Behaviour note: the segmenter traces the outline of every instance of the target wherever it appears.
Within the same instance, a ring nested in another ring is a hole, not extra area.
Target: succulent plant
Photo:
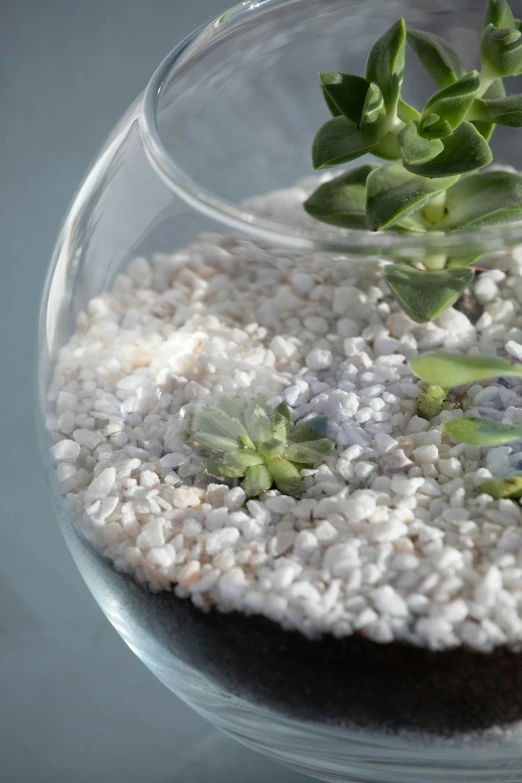
[[[428,385],[425,391],[420,393],[417,398],[417,412],[419,416],[428,420],[438,416],[444,410],[451,410],[458,406],[448,401],[447,397],[448,391],[438,385]]]
[[[448,388],[497,377],[515,377],[522,378],[522,365],[502,358],[482,356],[438,353],[420,355],[409,362],[409,366],[416,376],[428,384],[427,393],[421,393],[417,401],[419,411],[423,410],[425,395],[435,388],[441,389],[446,399]],[[456,441],[463,443],[488,447],[502,445],[522,439],[522,424],[512,424],[502,423],[489,418],[462,417],[441,423],[442,430]],[[504,478],[492,479],[483,483],[479,489],[495,498],[522,498],[522,475]],[[443,407],[433,414],[438,415]],[[446,389],[440,388],[443,382]]]
[[[371,163],[346,172],[320,185],[303,205],[310,215],[321,221],[348,229],[390,230],[420,234],[431,232],[443,233],[511,222],[522,218],[522,176],[503,170],[477,171],[493,160],[488,142],[496,125],[522,128],[522,95],[506,95],[502,78],[522,74],[522,31],[505,0],[488,0],[481,41],[481,71],[467,71],[458,52],[448,42],[434,34],[408,29],[401,18],[375,43],[368,57],[365,76],[329,72],[319,74],[323,95],[332,116],[318,131],[312,145],[313,168],[324,169],[347,163],[367,153],[390,162],[383,164]],[[472,281],[477,254],[467,257],[449,257],[443,253],[426,254],[419,269],[419,260],[384,266],[384,274],[393,295],[408,315],[417,322],[429,321],[454,303]],[[401,96],[407,42],[438,88],[420,111],[406,103]]]
[[[300,474],[302,469],[318,466],[333,450],[334,442],[327,437],[327,417],[317,416],[292,424],[289,407],[283,402],[269,414],[266,404],[260,399],[249,402],[241,398],[222,398],[216,407],[202,407],[192,414],[189,428],[185,434],[186,441],[206,459],[205,468],[207,473],[223,481],[242,478],[242,486],[249,498],[256,497],[269,490],[274,484],[282,493],[296,497],[300,496],[304,488],[304,481]]]

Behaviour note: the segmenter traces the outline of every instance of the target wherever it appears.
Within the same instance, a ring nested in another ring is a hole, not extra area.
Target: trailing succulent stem
[[[256,497],[269,490],[274,484],[282,493],[296,497],[300,496],[304,488],[301,470],[318,466],[333,451],[334,443],[327,436],[327,418],[319,415],[292,425],[288,406],[282,402],[269,414],[262,400],[249,402],[241,398],[223,398],[216,407],[201,408],[192,415],[189,429],[185,433],[185,439],[206,459],[205,468],[207,473],[223,481],[242,478],[242,486],[249,498]]]
[[[441,411],[449,408],[446,404],[446,392],[439,384],[444,383],[446,389],[482,380],[486,380],[497,377],[522,377],[522,365],[501,358],[469,355],[434,353],[419,356],[410,361],[409,365],[414,374],[426,383],[426,391],[417,396],[417,404],[419,415],[429,418],[439,415]],[[522,425],[502,423],[489,418],[463,417],[444,422],[441,426],[442,430],[458,442],[486,447],[502,445],[522,439]],[[480,490],[496,498],[522,498],[522,475],[488,480],[481,485]]]
[[[522,34],[506,0],[488,0],[480,49],[481,71],[467,71],[458,52],[448,42],[434,34],[408,29],[401,18],[375,43],[368,57],[365,76],[327,72],[319,74],[324,98],[332,116],[316,133],[312,148],[313,168],[326,169],[350,162],[367,153],[390,162],[383,164],[366,164],[321,184],[303,205],[310,215],[321,221],[348,229],[392,230],[409,233],[445,232],[478,228],[522,219],[522,175],[504,171],[478,171],[493,160],[488,142],[496,125],[522,128],[522,95],[506,95],[502,78],[522,74]],[[478,258],[449,258],[441,253],[425,257],[422,270],[392,263],[384,272],[392,293],[411,318],[418,322],[428,321],[453,304],[473,279],[474,271],[468,267]],[[406,103],[401,96],[407,42],[438,88],[420,111]]]

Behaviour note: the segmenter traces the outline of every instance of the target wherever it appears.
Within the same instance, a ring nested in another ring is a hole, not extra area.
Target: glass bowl
[[[209,609],[209,595],[219,576],[214,560],[199,578],[199,592],[187,600],[195,577],[185,555],[176,561],[177,520],[199,529],[190,463],[174,455],[165,438],[176,438],[179,405],[209,399],[200,378],[213,371],[215,393],[244,394],[254,379],[267,396],[278,394],[295,368],[294,343],[275,331],[275,316],[315,301],[315,327],[321,331],[321,307],[329,318],[332,293],[352,287],[354,275],[369,275],[374,307],[379,307],[378,259],[422,259],[426,253],[509,253],[522,239],[520,225],[443,236],[409,236],[335,229],[308,218],[299,205],[317,181],[310,168],[310,141],[326,114],[316,79],[319,69],[362,73],[370,44],[402,14],[410,25],[451,38],[473,62],[484,8],[474,0],[264,0],[242,3],[187,37],[161,64],[146,89],[119,122],[87,174],[63,222],[43,295],[39,347],[39,418],[42,450],[62,530],[76,563],[100,607],[129,646],[164,684],[211,722],[250,747],[319,779],[400,783],[422,780],[514,781],[522,779],[522,756],[517,726],[522,714],[517,654],[500,651],[496,658],[466,649],[433,651],[337,633],[318,641],[279,625],[277,601],[266,618],[258,615],[252,598],[249,614]],[[149,528],[148,560],[127,542],[144,523],[144,507],[163,517],[174,543],[166,555],[150,554],[168,531]],[[499,128],[492,142],[496,163],[522,167],[522,146],[511,144],[512,130]],[[242,494],[217,486],[211,504],[232,513],[238,526],[246,525]],[[429,79],[415,69],[405,83],[405,99],[418,104],[430,94]],[[158,481],[177,497],[177,506],[158,497]],[[186,564],[177,593],[168,574]],[[258,359],[244,358],[244,341],[255,343]],[[504,722],[497,703],[499,691],[509,701]],[[262,301],[251,302],[248,285],[255,284]],[[262,524],[259,508],[253,505],[250,520]],[[285,513],[273,492],[275,517]],[[115,485],[128,494],[118,499]]]

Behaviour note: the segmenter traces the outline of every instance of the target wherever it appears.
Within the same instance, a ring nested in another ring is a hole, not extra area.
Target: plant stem
[[[480,87],[476,97],[477,99],[482,97],[487,91],[491,85],[495,80],[494,78],[488,78],[484,73],[484,71],[481,71],[480,76]]]
[[[440,271],[444,269],[447,261],[447,254],[443,253],[437,254],[431,254],[427,256],[423,259],[423,263],[425,267],[426,271],[431,272]]]
[[[395,112],[386,119],[381,131],[382,136],[383,136],[390,132],[396,135],[405,127],[405,123],[401,121]]]
[[[440,222],[445,215],[446,207],[446,193],[445,191],[435,196],[427,205],[426,205],[422,211],[423,216],[430,224],[434,225]]]

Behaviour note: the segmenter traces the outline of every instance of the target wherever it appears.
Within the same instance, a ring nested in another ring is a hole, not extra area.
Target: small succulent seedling
[[[438,416],[444,410],[450,410],[456,407],[455,403],[451,403],[447,398],[448,390],[438,385],[427,385],[425,391],[420,393],[417,398],[417,412],[419,416],[428,420]]]
[[[421,355],[410,361],[409,365],[414,374],[426,383],[429,389],[433,389],[435,384],[444,384],[447,389],[478,381],[499,377],[507,377],[512,376],[522,378],[522,365],[501,358],[453,354],[436,353]],[[454,439],[463,443],[487,447],[502,445],[522,439],[522,424],[505,424],[489,418],[480,418],[464,417],[444,422],[441,426],[442,430]],[[506,478],[492,479],[481,484],[481,490],[495,498],[522,498],[522,476],[514,476]]]
[[[249,403],[241,398],[222,398],[216,407],[201,408],[192,414],[190,428],[185,434],[186,440],[206,458],[205,468],[207,473],[223,481],[242,478],[242,486],[249,498],[256,497],[269,490],[273,484],[284,494],[296,497],[300,496],[304,488],[301,470],[317,466],[331,453],[335,443],[327,437],[327,417],[318,416],[292,424],[288,406],[282,402],[269,415],[263,402],[258,400]]]
[[[320,186],[304,204],[306,211],[318,220],[348,229],[390,230],[419,234],[474,229],[522,219],[522,176],[504,171],[478,171],[493,160],[488,142],[496,125],[522,128],[522,95],[506,95],[502,78],[522,74],[522,34],[506,0],[488,0],[480,49],[481,71],[467,71],[459,54],[447,41],[433,34],[407,28],[401,18],[375,43],[368,57],[365,76],[327,72],[319,74],[323,95],[332,116],[317,132],[312,147],[313,166],[319,170],[347,163],[367,153],[390,162],[383,164],[371,163],[346,172]],[[466,258],[437,253],[426,256],[416,268],[407,264],[388,264],[383,271],[391,291],[404,311],[416,322],[429,321],[454,303],[474,278],[472,267],[478,255]],[[437,90],[420,110],[406,103],[401,95],[405,64],[406,41],[435,82]]]

